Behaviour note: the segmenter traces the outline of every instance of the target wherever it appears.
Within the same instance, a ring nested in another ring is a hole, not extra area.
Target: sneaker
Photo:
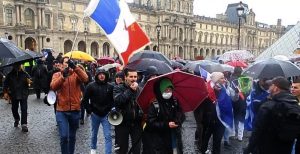
[[[96,154],[96,149],[91,149],[91,150],[90,154]]]
[[[237,140],[240,142],[242,142],[242,140],[243,142],[242,137],[238,137]]]
[[[84,124],[84,120],[80,119],[80,124],[83,125]]]
[[[19,124],[19,120],[16,120],[14,123],[14,127],[18,127]]]
[[[28,132],[28,128],[26,124],[23,124],[22,127],[22,132]]]

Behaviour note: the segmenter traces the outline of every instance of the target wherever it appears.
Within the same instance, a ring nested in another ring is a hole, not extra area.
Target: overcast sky
[[[248,4],[249,9],[253,8],[253,10],[256,15],[256,21],[262,22],[268,24],[276,24],[278,18],[282,18],[282,24],[285,25],[293,25],[297,23],[297,21],[300,21],[300,14],[299,16],[300,8],[300,0],[244,0],[241,2]],[[211,17],[215,17],[215,14],[221,13],[225,12],[228,4],[233,3],[238,3],[241,1],[237,0],[194,0],[194,13],[200,15],[208,16]]]
[[[275,25],[277,23],[277,19],[280,18],[282,19],[282,24],[286,26],[287,25],[293,25],[297,23],[297,21],[300,21],[300,0],[244,0],[241,2],[248,4],[249,9],[251,9],[252,8],[256,15],[256,21],[263,22],[263,23]],[[194,0],[194,14],[210,17],[215,17],[215,15],[221,13],[225,13],[228,4],[233,3],[239,3],[239,0]],[[132,2],[134,0],[125,0],[128,2]]]

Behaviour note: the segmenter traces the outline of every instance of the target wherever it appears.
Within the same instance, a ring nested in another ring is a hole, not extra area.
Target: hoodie
[[[97,69],[95,77],[95,81],[88,84],[84,93],[84,96],[82,102],[87,110],[87,112],[91,112],[101,117],[106,116],[114,105],[113,104],[113,86],[109,83],[108,82],[109,76],[108,72],[103,69]],[[104,81],[100,81],[97,76],[101,73],[105,74],[105,79]]]

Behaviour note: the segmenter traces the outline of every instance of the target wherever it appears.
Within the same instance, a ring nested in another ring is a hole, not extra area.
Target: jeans
[[[75,150],[76,135],[76,131],[78,128],[79,127],[80,111],[69,111],[64,112],[60,111],[57,111],[56,114],[56,118],[59,129],[60,139],[61,150],[62,154],[73,154]]]
[[[103,117],[101,117],[93,113],[91,115],[91,122],[92,132],[91,141],[91,149],[97,149],[97,137],[100,124],[102,124],[105,141],[105,154],[111,154],[112,152],[112,144],[111,129],[111,125],[108,121],[107,119],[107,115]]]
[[[27,100],[25,99],[20,100],[12,99],[12,113],[15,120],[15,121],[19,121],[20,120],[20,116],[18,112],[19,104],[20,102],[21,112],[21,124],[27,124]]]

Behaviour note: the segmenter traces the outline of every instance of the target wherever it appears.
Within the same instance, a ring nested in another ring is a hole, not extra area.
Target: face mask
[[[169,93],[163,93],[162,96],[164,99],[170,99],[172,96],[172,92],[167,92]]]

